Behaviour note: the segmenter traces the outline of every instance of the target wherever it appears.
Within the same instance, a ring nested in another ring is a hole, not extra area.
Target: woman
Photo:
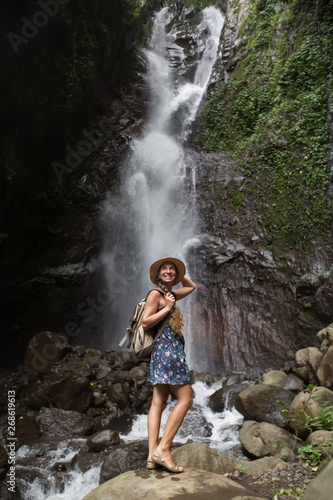
[[[167,322],[155,344],[151,355],[150,366],[147,380],[153,384],[153,396],[148,418],[148,439],[149,451],[147,463],[147,469],[154,469],[160,465],[172,472],[179,473],[183,472],[183,468],[174,464],[170,450],[172,442],[186,414],[193,402],[189,369],[185,361],[184,340],[182,335],[183,321],[183,316],[174,301],[184,298],[195,290],[196,286],[185,274],[185,265],[178,259],[167,257],[153,263],[150,268],[150,277],[152,282],[162,290],[164,295],[157,290],[152,290],[148,295],[142,323],[144,329],[148,329],[159,325],[168,316]],[[162,438],[158,445],[161,417],[171,391],[176,396],[177,401],[168,418]],[[172,287],[180,282],[184,285],[172,293]]]

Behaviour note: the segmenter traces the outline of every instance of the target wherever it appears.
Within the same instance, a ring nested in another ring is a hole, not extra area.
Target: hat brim
[[[172,257],[166,257],[161,259],[160,259],[153,263],[150,268],[150,278],[152,282],[156,285],[155,279],[156,279],[158,271],[160,267],[163,262],[172,262],[176,267],[177,271],[177,275],[175,280],[172,285],[174,286],[175,285],[179,283],[183,278],[185,276],[186,270],[185,264],[180,260]]]

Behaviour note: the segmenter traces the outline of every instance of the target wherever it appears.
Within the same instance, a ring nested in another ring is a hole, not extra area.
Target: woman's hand
[[[175,304],[175,298],[173,294],[168,292],[164,297],[166,302],[166,306],[164,307],[169,311],[171,311],[173,308]]]

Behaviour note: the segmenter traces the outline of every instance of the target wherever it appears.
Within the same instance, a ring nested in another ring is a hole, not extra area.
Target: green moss
[[[228,196],[229,206],[231,210],[235,212],[240,210],[242,203],[244,199],[244,193],[240,191],[237,187],[232,186],[228,188]]]
[[[246,173],[253,181],[252,190],[248,191],[253,210],[260,211],[268,239],[275,246],[286,248],[295,247],[327,234],[330,228],[332,217],[332,204],[326,194],[331,177],[328,161],[328,113],[333,84],[333,1],[320,0],[313,4],[299,1],[252,0],[249,15],[241,30],[241,36],[246,37],[246,45],[240,48],[240,53],[247,54],[235,68],[228,83],[215,93],[205,106],[203,139],[207,149],[215,151],[229,151],[245,165]]]

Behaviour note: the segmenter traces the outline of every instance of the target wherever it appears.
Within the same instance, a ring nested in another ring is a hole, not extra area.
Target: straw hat
[[[174,285],[178,284],[183,278],[185,276],[186,270],[184,263],[180,260],[172,257],[167,257],[160,259],[153,263],[150,268],[150,278],[153,283],[156,284],[155,281],[159,269],[162,263],[167,262],[171,262],[176,266],[177,274],[177,275],[173,284]]]

